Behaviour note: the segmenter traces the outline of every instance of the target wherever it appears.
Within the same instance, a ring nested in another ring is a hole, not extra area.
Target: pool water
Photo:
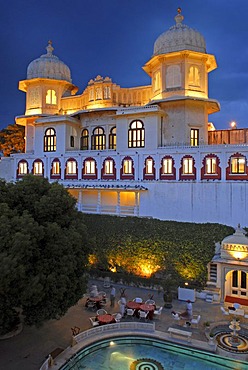
[[[185,347],[151,338],[128,336],[130,337],[120,337],[96,342],[79,352],[64,365],[60,370],[154,370],[190,370],[194,369],[207,370],[228,369],[247,370],[247,363],[219,356],[212,353],[205,352],[191,348]]]

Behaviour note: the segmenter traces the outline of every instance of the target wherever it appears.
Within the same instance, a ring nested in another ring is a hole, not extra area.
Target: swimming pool
[[[212,353],[205,352],[195,349],[181,346],[176,344],[163,341],[149,337],[135,336],[126,336],[112,339],[107,339],[95,342],[79,352],[64,365],[60,370],[153,370],[190,370],[194,369],[207,370],[230,369],[243,370],[247,370],[247,363],[219,356]]]

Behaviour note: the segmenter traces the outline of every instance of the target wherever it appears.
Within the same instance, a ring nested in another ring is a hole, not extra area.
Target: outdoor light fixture
[[[237,127],[237,123],[234,121],[233,121],[230,123],[231,129],[236,129]]]

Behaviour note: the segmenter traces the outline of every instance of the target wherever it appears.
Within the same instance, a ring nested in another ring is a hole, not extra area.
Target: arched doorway
[[[226,275],[225,284],[225,295],[235,296],[241,298],[248,298],[248,273],[242,270],[231,270],[233,271],[229,271]]]

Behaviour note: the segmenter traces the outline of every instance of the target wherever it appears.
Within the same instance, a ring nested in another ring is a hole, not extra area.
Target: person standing
[[[193,311],[192,304],[190,300],[187,300],[186,308],[187,314],[189,319],[191,319],[193,315]]]
[[[126,309],[126,301],[125,294],[121,294],[120,303],[120,312],[122,316],[123,317],[124,317]]]
[[[114,286],[112,285],[109,287],[111,288],[110,295],[110,307],[114,307],[115,303],[116,294],[116,290]]]

